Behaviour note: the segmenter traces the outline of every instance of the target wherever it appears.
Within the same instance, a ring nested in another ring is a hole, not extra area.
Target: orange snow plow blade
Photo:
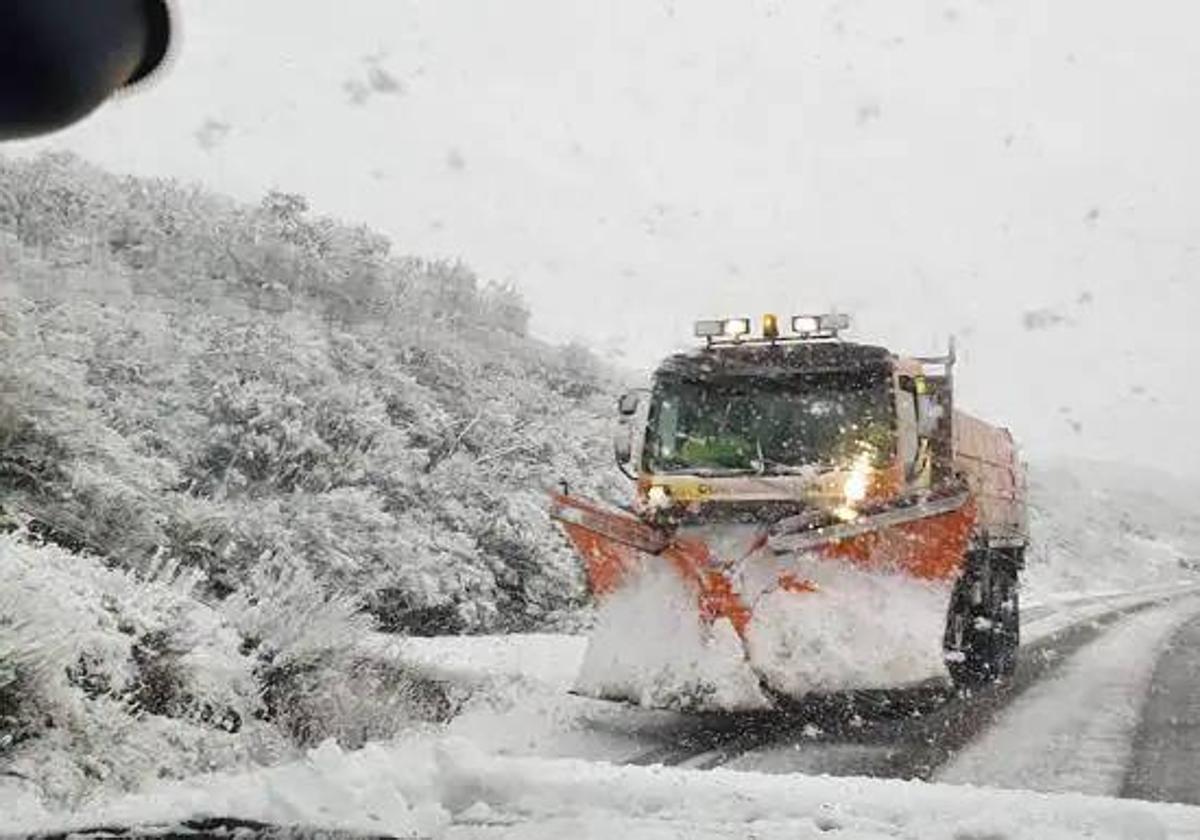
[[[853,520],[812,528],[811,517],[760,525],[731,523],[659,528],[630,514],[567,496],[555,495],[551,510],[584,561],[598,608],[575,689],[576,693],[656,708],[733,711],[778,708],[784,697],[797,698],[812,692],[895,687],[945,675],[943,638],[952,591],[961,572],[976,514],[974,502],[966,491],[937,498],[904,502],[864,513]]]
[[[723,617],[728,618],[739,634],[744,633],[751,612],[735,591],[730,580],[717,567],[707,545],[698,540],[674,539],[663,531],[629,514],[610,510],[571,496],[553,494],[550,516],[562,523],[569,539],[585,562],[590,588],[598,596],[604,596],[619,588],[624,578],[647,557],[659,556],[671,564],[682,577],[696,584],[701,615],[710,622]]]
[[[916,579],[952,581],[960,572],[975,516],[975,505],[965,492],[924,502],[865,515],[853,521],[818,528],[790,531],[788,519],[764,530],[746,555],[765,547],[778,556],[812,553],[871,571],[898,572]],[[735,584],[740,558],[717,558],[703,540],[672,535],[626,512],[611,510],[572,496],[553,494],[550,515],[561,524],[586,566],[590,589],[600,598],[618,590],[626,576],[649,558],[660,557],[696,588],[698,610],[707,623],[726,617],[743,639],[752,613]],[[785,568],[777,575],[776,589],[802,596],[818,590],[818,586]]]
[[[630,515],[609,510],[577,498],[560,494],[553,494],[550,512],[551,517],[561,522],[569,538],[586,565],[589,584],[594,594],[603,595],[616,589],[625,575],[639,562],[639,555],[654,555],[662,552],[671,541],[664,532]]]
[[[788,531],[788,520],[779,522],[768,542],[777,554],[817,551],[826,557],[846,559],[861,567],[878,570],[899,571],[916,578],[931,580],[948,580],[958,576],[976,518],[976,507],[969,494],[963,492],[931,499],[912,505],[896,506],[862,516],[853,521],[810,530]]]

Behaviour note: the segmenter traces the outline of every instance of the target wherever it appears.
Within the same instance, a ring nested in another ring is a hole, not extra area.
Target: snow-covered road
[[[1058,733],[1066,753],[1073,742],[1093,745],[1091,752],[1071,753],[1081,763],[1105,761],[1126,766],[1134,728],[1157,655],[1179,623],[1200,610],[1195,599],[1173,598],[1167,606],[1154,606],[1162,596],[1156,593],[1151,601],[1145,595],[1073,602],[1074,619],[1067,622],[1060,613],[1048,614],[1031,626],[1017,673],[1009,683],[961,696],[938,684],[897,692],[866,692],[808,700],[782,715],[708,733],[668,752],[669,761],[691,767],[709,768],[719,766],[773,773],[797,772],[930,779],[957,756],[980,754],[993,763],[1021,764],[1031,754],[1042,756],[1042,746],[1026,734],[1026,722],[1007,723],[1013,712],[1043,696],[1046,710],[1073,708],[1092,729],[1062,724]],[[1024,784],[1020,774],[982,771],[953,778],[982,784],[1052,790],[1074,790],[1112,794],[1121,792],[1120,776],[1107,786],[1039,783],[1034,775]],[[1089,712],[1080,711],[1079,696],[1090,697]],[[1093,660],[1111,663],[1106,670],[1089,663]],[[1064,673],[1074,676],[1074,695]],[[1063,779],[1073,778],[1064,768]]]
[[[93,810],[89,823],[171,822],[187,815],[234,815],[278,824],[337,827],[378,834],[448,838],[650,837],[1039,838],[1200,838],[1200,807],[1114,798],[1120,795],[1196,802],[1197,707],[1200,594],[1195,586],[1057,600],[1029,606],[1021,666],[1011,682],[964,698],[938,684],[897,692],[861,692],[811,699],[781,713],[692,716],[593,700],[566,693],[583,645],[574,637],[542,636],[372,643],[380,655],[396,656],[475,691],[461,714],[444,728],[347,753],[328,742],[302,762],[240,775],[221,775],[162,785]],[[62,816],[40,814],[35,803],[11,803],[22,830],[64,825]]]
[[[799,772],[928,779],[955,754],[996,724],[1008,707],[1028,690],[1055,691],[1060,683],[1055,675],[1079,653],[1138,611],[1148,610],[1160,601],[1179,600],[1197,588],[1176,586],[1053,600],[1027,605],[1021,666],[1008,685],[985,689],[970,697],[957,696],[945,682],[930,682],[903,691],[851,692],[809,698],[781,712],[726,714],[686,714],[649,710],[566,695],[582,655],[583,641],[575,637],[533,636],[520,639],[408,640],[388,652],[440,676],[473,681],[478,696],[448,728],[486,749],[505,755],[571,757],[645,765],[663,764],[706,769],[721,766],[763,772]],[[1140,655],[1152,669],[1158,637],[1146,637]],[[1128,690],[1144,693],[1148,675],[1144,674]]]
[[[182,815],[229,814],[286,826],[337,827],[369,834],[461,840],[480,838],[690,838],[838,838],[842,840],[985,840],[1061,840],[1085,837],[1095,840],[1160,840],[1164,838],[1200,838],[1200,808],[1070,794],[1049,794],[863,778],[842,778],[635,767],[574,759],[515,758],[489,754],[463,738],[378,745],[347,754],[330,743],[313,752],[307,761],[240,776],[228,775],[163,785],[95,811],[92,818],[113,825],[170,825]],[[21,827],[36,830],[36,821]]]
[[[1029,688],[997,716],[996,723],[934,774],[937,780],[1054,792],[1077,792],[1104,795],[1119,795],[1132,760],[1134,739],[1159,653],[1182,625],[1200,613],[1200,600],[1188,598],[1130,616],[1094,641],[1082,647],[1064,666]],[[1187,801],[1200,801],[1196,790]]]
[[[1144,705],[1121,795],[1129,798],[1200,804],[1200,691],[1200,621],[1200,617],[1193,617],[1175,633],[1167,650],[1158,660]]]

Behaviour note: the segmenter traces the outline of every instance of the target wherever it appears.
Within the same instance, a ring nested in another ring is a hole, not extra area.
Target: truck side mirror
[[[640,403],[640,399],[639,394],[635,391],[628,391],[621,396],[618,401],[618,411],[621,416],[626,417],[630,417],[636,413]]]
[[[618,427],[613,436],[614,455],[619,469],[627,478],[637,479],[635,462],[644,428],[641,421],[634,418],[644,407],[641,397],[650,391],[643,388],[636,388],[628,391],[619,398],[617,406],[620,417]]]
[[[632,480],[637,480],[637,469],[634,463],[634,430],[624,420],[613,435],[613,447],[616,464],[621,473],[626,477]]]
[[[613,444],[614,454],[618,465],[627,465],[632,459],[632,443],[628,428],[623,426],[613,435]]]

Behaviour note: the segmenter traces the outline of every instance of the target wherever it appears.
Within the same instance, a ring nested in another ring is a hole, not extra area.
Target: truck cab
[[[951,358],[923,360],[899,358],[882,347],[841,341],[839,333],[847,322],[845,316],[799,316],[792,321],[811,328],[781,336],[773,318],[766,316],[763,335],[749,336],[748,319],[726,319],[717,337],[706,321],[697,326],[707,341],[702,349],[669,357],[656,370],[650,390],[629,392],[618,404],[623,420],[616,447],[617,463],[637,482],[635,509],[646,518],[664,523],[682,523],[717,517],[770,519],[809,513],[814,525],[855,519],[880,504],[952,490],[958,484],[948,456]]]

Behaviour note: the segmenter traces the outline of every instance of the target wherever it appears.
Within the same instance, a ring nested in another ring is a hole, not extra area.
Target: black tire
[[[967,688],[983,685],[1011,676],[1015,670],[1020,639],[1018,577],[1019,557],[1011,557],[995,551],[972,553],[968,558],[967,567],[955,586],[947,618],[944,646],[947,667],[955,685]]]

